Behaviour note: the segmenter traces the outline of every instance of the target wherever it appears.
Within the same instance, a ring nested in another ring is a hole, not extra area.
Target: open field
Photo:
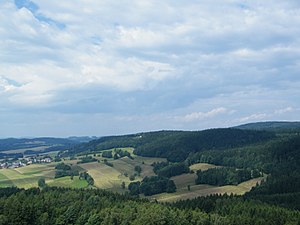
[[[53,179],[54,175],[54,171],[55,163],[50,163],[52,164],[35,164],[27,166],[14,169],[1,169],[0,172],[0,186],[4,187],[11,186],[16,186],[22,188],[26,188],[35,187],[37,186],[37,182],[39,178],[43,177],[47,179]]]
[[[94,178],[95,184],[96,187],[106,189],[111,189],[115,187],[117,185],[121,186],[121,179],[120,181],[121,174],[114,168],[106,165],[102,163],[94,162],[92,163],[80,164],[80,166],[84,169]]]
[[[212,168],[218,168],[222,166],[217,166],[213,164],[203,163],[196,163],[198,164],[194,164],[190,166],[190,169],[196,172],[198,170],[200,170],[204,171]]]
[[[129,178],[130,176],[135,174],[134,167],[139,165],[142,169],[140,176],[136,176],[134,181],[140,181],[146,176],[154,176],[153,167],[150,165],[154,162],[167,161],[163,158],[155,158],[132,155],[134,159],[124,157],[116,160],[108,159],[113,165],[113,167],[107,166],[103,161],[105,158],[95,156],[101,162],[96,162],[81,164],[76,163],[80,160],[63,160],[64,163],[74,165],[81,172],[86,171],[93,177],[96,187],[122,193],[127,190],[127,186],[132,182]],[[48,185],[53,186],[80,188],[84,188],[88,186],[86,180],[80,180],[76,176],[72,181],[69,176],[56,179],[54,179],[56,163],[51,163],[47,164],[34,164],[27,166],[14,169],[0,169],[0,187],[15,186],[22,188],[36,187],[39,178],[44,177]],[[175,182],[177,189],[177,193],[164,193],[156,195],[150,197],[150,199],[156,199],[163,202],[168,201],[175,201],[181,199],[186,199],[218,193],[218,194],[231,193],[241,195],[248,191],[264,178],[257,178],[242,183],[236,186],[230,185],[220,187],[208,185],[195,185],[196,173],[189,173],[170,178]],[[206,170],[210,168],[215,168],[220,166],[204,163],[199,163],[190,166],[190,169],[194,171],[200,170]],[[125,181],[126,189],[122,189],[120,185]],[[124,149],[133,153],[131,148]],[[189,185],[191,190],[189,192],[187,186]]]
[[[28,150],[35,151],[42,151],[48,148],[50,146],[38,146],[40,147],[29,148],[17,149],[11,150],[2,151],[0,152],[8,154],[17,153],[23,153]]]
[[[242,195],[251,190],[252,187],[256,185],[256,183],[260,183],[267,176],[257,178],[241,183],[237,186],[233,185],[228,185],[219,187],[217,186],[207,185],[203,184],[199,185],[191,185],[192,179],[192,174],[186,174],[178,176],[172,178],[177,186],[177,191],[174,193],[163,193],[155,195],[148,197],[149,199],[153,200],[155,199],[162,202],[170,202],[179,200],[190,199],[195,198],[201,196],[205,196],[213,194],[233,194]],[[190,191],[186,188],[189,183],[190,185]]]
[[[86,180],[79,179],[79,176],[74,176],[72,181],[70,177],[70,176],[66,176],[68,177],[63,177],[55,179],[52,179],[46,182],[47,185],[52,186],[66,187],[77,188],[84,188],[88,187],[88,184]]]

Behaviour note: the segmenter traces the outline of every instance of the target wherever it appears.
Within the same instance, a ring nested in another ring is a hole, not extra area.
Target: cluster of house
[[[17,168],[21,167],[26,166],[26,164],[20,161],[15,161],[17,162],[9,162],[1,163],[0,165],[0,169],[7,168]]]
[[[5,162],[0,163],[0,169],[7,168],[17,168],[25,166],[32,164],[45,163],[50,163],[52,162],[52,158],[50,157],[36,158],[38,157],[26,157],[21,160]]]

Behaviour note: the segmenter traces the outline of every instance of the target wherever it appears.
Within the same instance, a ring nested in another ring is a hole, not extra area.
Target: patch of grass
[[[13,186],[16,186],[22,188],[29,188],[37,186],[37,182],[40,177],[39,176],[23,175],[17,171],[13,169],[2,169],[1,172],[9,181],[13,183]]]
[[[117,182],[120,187],[121,183],[121,173],[113,167],[108,166],[103,163],[99,163],[95,162],[94,163],[80,164],[80,168],[81,167],[87,171],[93,178],[95,182],[95,186],[99,188],[106,189],[111,189],[115,187]]]
[[[200,170],[204,171],[212,168],[218,168],[222,166],[217,166],[213,164],[203,163],[196,163],[198,164],[194,164],[190,166],[190,169],[194,171]]]
[[[141,163],[144,162],[144,164],[149,165],[153,164],[155,162],[165,162],[168,160],[165,158],[149,157],[135,156],[134,156],[134,160]]]
[[[1,169],[0,172],[2,175],[0,178],[0,183],[1,181],[3,187],[4,185],[8,186],[16,186],[20,188],[27,188],[36,187],[37,185],[38,179],[42,177],[49,179],[53,179],[54,177],[54,165],[56,164],[33,164],[28,166],[12,169]]]
[[[5,154],[14,153],[23,153],[28,150],[34,151],[37,152],[42,151],[50,147],[48,146],[40,146],[38,147],[28,148],[18,149],[10,150],[2,151],[2,153],[7,153]]]
[[[11,182],[11,180],[1,173],[1,171],[4,169],[0,170],[0,183],[0,187],[9,187],[14,186],[13,182]]]
[[[184,177],[181,175],[179,176],[171,178],[174,180],[175,178],[176,182],[179,182],[179,187],[175,193],[164,193],[147,197],[152,200],[154,200],[155,199],[162,202],[171,202],[180,200],[191,199],[201,196],[206,196],[214,194],[226,194],[224,193],[230,194],[232,193],[238,195],[242,195],[251,190],[252,187],[256,185],[257,181],[259,184],[265,177],[256,178],[242,183],[236,186],[234,185],[228,185],[219,187],[215,186],[207,185],[203,184],[199,185],[191,185],[190,187],[190,191],[188,191],[187,186],[188,185],[183,185],[185,179],[188,183],[190,178],[188,176]]]
[[[186,189],[188,185],[193,186],[191,185],[195,185],[195,180],[197,177],[198,176],[194,173],[195,174],[184,174],[172,177],[171,179],[173,180],[178,190],[179,189]]]
[[[84,188],[88,187],[88,184],[86,180],[80,179],[79,180],[79,176],[74,176],[72,181],[70,176],[66,176],[68,177],[63,177],[47,181],[46,184],[50,186],[66,187],[77,188]]]
[[[47,174],[49,172],[55,169],[55,163],[50,163],[52,164],[34,164],[23,167],[20,167],[13,170],[15,170],[21,174],[24,175],[34,175],[43,176]]]

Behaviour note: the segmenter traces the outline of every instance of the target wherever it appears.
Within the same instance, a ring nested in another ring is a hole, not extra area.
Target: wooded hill
[[[141,156],[154,157],[163,157],[168,159],[168,161],[175,162],[184,161],[190,153],[200,152],[201,151],[211,149],[222,150],[236,147],[240,147],[251,144],[269,140],[275,137],[274,133],[263,131],[257,131],[226,128],[221,128],[219,129],[212,129],[201,131],[163,131],[143,133],[134,134],[130,135],[118,136],[103,137],[97,140],[92,141],[88,143],[77,145],[73,148],[69,150],[68,154],[76,154],[82,152],[95,152],[107,149],[125,147],[132,147],[135,149],[134,153]]]
[[[197,163],[210,163],[231,168],[238,168],[245,171],[250,171],[263,174],[268,174],[267,180],[260,185],[254,188],[247,196],[274,204],[299,210],[300,200],[300,136],[296,129],[293,133],[286,129],[287,123],[278,123],[276,131],[236,129],[230,128],[224,129],[214,129],[190,132],[184,131],[162,131],[120,136],[106,137],[84,144],[77,146],[71,150],[68,154],[74,154],[78,152],[94,152],[106,149],[131,146],[135,148],[135,154],[143,156],[154,157],[165,157],[171,162],[182,162],[187,165],[191,165]],[[268,122],[264,126],[269,127]],[[284,127],[280,130],[280,124]],[[263,127],[263,123],[258,126]]]
[[[252,130],[260,130],[279,131],[296,130],[296,129],[300,130],[300,122],[293,122],[275,121],[272,121],[268,122],[261,122],[251,123],[240,125],[233,128]]]

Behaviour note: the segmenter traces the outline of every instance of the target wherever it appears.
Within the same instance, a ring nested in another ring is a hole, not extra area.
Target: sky
[[[27,137],[50,136],[62,137],[88,135],[103,136],[159,130],[200,130],[218,127],[228,127],[241,124],[260,121],[300,121],[300,0],[188,0],[122,0],[118,1],[102,0],[35,0],[0,0],[0,137]]]

